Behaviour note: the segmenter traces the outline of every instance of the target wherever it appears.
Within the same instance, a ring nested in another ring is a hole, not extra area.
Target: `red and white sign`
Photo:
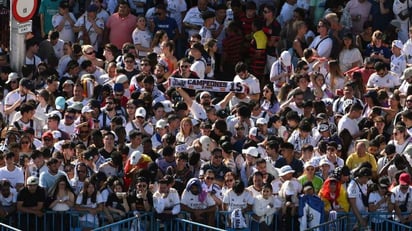
[[[30,20],[34,15],[36,13],[37,3],[38,5],[38,0],[13,0],[12,5],[12,13],[14,18],[19,22],[26,22]]]

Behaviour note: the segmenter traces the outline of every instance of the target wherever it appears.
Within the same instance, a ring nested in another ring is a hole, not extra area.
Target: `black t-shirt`
[[[107,152],[104,148],[100,148],[102,149],[99,149],[99,154],[100,154],[106,159],[110,158],[112,152],[116,150],[115,149],[111,150],[113,151],[109,153],[110,152]]]
[[[38,186],[35,192],[34,193],[30,193],[27,187],[24,187],[19,193],[17,197],[17,201],[22,201],[23,203],[23,207],[32,207],[37,206],[37,203],[40,202],[45,202],[46,198],[46,194],[44,189]]]
[[[108,198],[105,205],[108,206],[110,206],[116,209],[118,209],[125,212],[125,209],[123,205],[123,199],[119,199],[116,195],[116,193],[111,193],[108,197]]]
[[[145,211],[143,198],[138,198],[136,194],[137,194],[136,190],[135,189],[129,193],[128,199],[128,203],[130,204],[135,203],[136,205],[136,209],[139,211]],[[147,198],[149,205],[151,205],[153,208],[153,194],[149,191],[147,191]]]

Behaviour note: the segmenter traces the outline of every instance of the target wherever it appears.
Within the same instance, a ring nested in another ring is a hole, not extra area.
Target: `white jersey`
[[[356,199],[356,206],[361,213],[363,212],[367,212],[367,208],[368,209],[364,204],[362,200],[362,194],[366,196],[367,194],[367,185],[365,184],[362,185],[355,180],[352,180],[349,184],[347,190],[348,198],[351,199]]]
[[[199,201],[199,196],[197,195],[192,194],[190,191],[186,190],[184,190],[182,194],[181,203],[187,206],[192,209],[205,209],[211,206],[215,206],[215,202],[212,197],[208,193],[206,199],[202,202]]]
[[[62,56],[63,58],[64,52],[63,50],[64,46],[64,41],[62,39],[58,39],[57,43],[53,46],[54,54],[55,52],[56,57],[60,59]]]
[[[398,78],[402,76],[403,72],[406,68],[406,56],[402,54],[401,55],[396,57],[397,56],[393,55],[391,57],[390,67],[390,71],[394,73]]]
[[[394,76],[391,72],[389,72],[383,77],[379,76],[375,71],[370,77],[367,83],[367,87],[374,87],[389,88],[393,88],[400,85],[400,81],[398,77]]]
[[[59,14],[55,14],[52,18],[52,24],[54,28],[58,27],[63,20],[65,20],[65,21],[64,25],[62,29],[59,33],[59,38],[63,40],[63,41],[67,41],[74,42],[75,40],[75,34],[73,30],[73,28],[68,20],[66,20],[65,19],[64,16],[63,16]],[[74,21],[72,22],[76,22],[76,19],[72,12],[71,14],[69,11],[69,17]]]
[[[230,212],[238,208],[243,209],[247,207],[247,205],[253,205],[254,201],[254,199],[252,195],[249,191],[245,189],[242,194],[238,195],[232,190],[228,191],[227,194],[224,195],[223,199],[223,203],[228,205],[228,211]]]
[[[98,204],[100,204],[104,202],[102,196],[98,191],[96,197],[96,201],[94,204],[91,200],[91,198],[88,198],[86,202],[86,204],[82,204],[83,197],[83,193],[80,193],[77,198],[76,200],[76,204],[82,206],[80,207],[89,208],[97,208],[98,206]],[[90,213],[86,213],[85,215],[80,217],[79,220],[81,221],[85,221],[93,223],[98,225],[99,223],[99,221],[97,215],[93,215]]]
[[[150,45],[152,37],[150,32],[146,30],[140,30],[137,28],[133,31],[132,36],[134,46],[135,45],[141,45],[141,46],[146,48],[150,48]],[[139,51],[139,54],[137,54],[141,57],[145,57],[146,56],[148,52],[144,51]]]
[[[182,21],[183,19],[181,14],[187,10],[187,5],[185,0],[167,0],[167,10],[170,14],[170,17],[175,19],[178,26],[180,33],[182,30]]]
[[[405,55],[406,61],[408,64],[412,64],[412,39],[408,39],[404,45],[402,50],[404,55]]]
[[[90,38],[91,44],[94,48],[96,50],[98,50],[99,46],[98,41],[98,35],[89,20],[86,20],[86,16],[82,16],[76,21],[75,25],[76,27],[85,26],[86,32],[87,30]],[[101,19],[96,18],[96,25],[103,30],[104,28],[104,21]],[[78,33],[78,37],[79,39],[82,35],[83,37],[83,31],[81,31]]]
[[[235,76],[233,82],[239,82],[247,86],[249,90],[249,93],[247,94],[259,94],[261,93],[260,89],[260,85],[259,81],[256,77],[251,74],[249,74],[249,77],[245,79],[241,79],[238,75]]]
[[[174,188],[170,188],[168,194],[166,198],[163,198],[161,193],[158,192],[158,191],[154,193],[153,198],[153,206],[157,213],[162,213],[166,210],[171,210],[173,215],[177,215],[180,211],[180,198],[178,193]]]
[[[13,105],[16,101],[23,100],[21,101],[26,102],[29,100],[36,100],[36,96],[33,94],[29,94],[22,96],[19,91],[20,90],[15,90],[8,93],[5,98],[5,102],[4,104],[5,106],[9,106]],[[8,115],[8,120],[11,121],[14,117],[17,111],[15,110]]]

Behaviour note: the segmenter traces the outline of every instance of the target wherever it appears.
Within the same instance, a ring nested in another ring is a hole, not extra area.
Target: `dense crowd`
[[[366,212],[384,212],[383,216],[409,225],[412,220],[412,93],[412,29],[409,17],[410,0],[332,0],[240,1],[128,0],[60,1],[42,0],[34,22],[33,33],[27,35],[24,65],[20,70],[11,70],[7,51],[0,51],[1,134],[0,159],[0,218],[7,219],[17,211],[26,215],[31,223],[44,216],[44,210],[61,211],[75,210],[85,213],[80,219],[82,229],[90,229],[99,225],[99,221],[115,222],[135,211],[153,211],[158,220],[167,221],[186,211],[192,220],[212,226],[216,225],[216,211],[227,211],[230,218],[223,224],[241,229],[250,224],[257,225],[262,230],[271,230],[275,224],[282,230],[305,229],[336,217],[336,212],[353,212],[359,229],[371,224],[374,231],[381,220],[367,218]],[[226,84],[217,81],[226,81],[240,88],[235,91],[225,88]]]

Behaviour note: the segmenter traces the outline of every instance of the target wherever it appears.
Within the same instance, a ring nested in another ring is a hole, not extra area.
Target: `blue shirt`
[[[176,23],[175,19],[168,17],[167,17],[163,20],[159,20],[156,16],[153,20],[155,25],[154,31],[162,30],[166,31],[167,34],[170,40],[171,40],[176,36],[175,31],[178,27],[177,23]]]

